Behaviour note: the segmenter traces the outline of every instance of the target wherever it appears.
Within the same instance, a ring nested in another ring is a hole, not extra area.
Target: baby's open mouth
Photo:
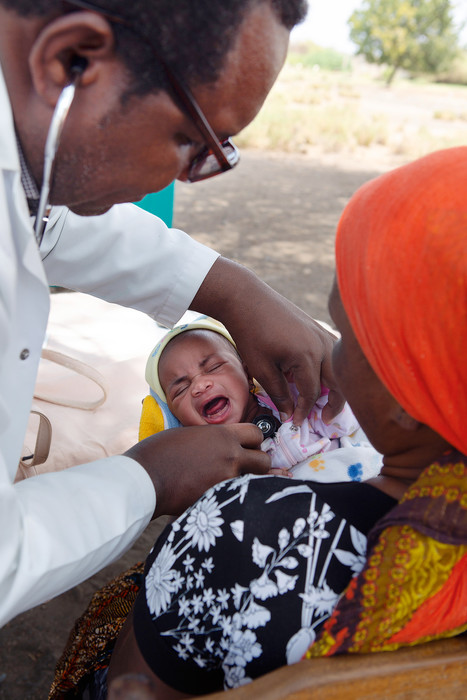
[[[218,396],[213,399],[207,402],[203,408],[203,416],[208,419],[212,418],[219,417],[223,415],[230,402],[228,398],[222,396]]]

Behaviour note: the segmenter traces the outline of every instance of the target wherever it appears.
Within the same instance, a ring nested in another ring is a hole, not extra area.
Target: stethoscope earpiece
[[[73,79],[82,75],[85,71],[88,66],[88,60],[82,56],[76,55],[72,57],[70,65],[70,74]]]

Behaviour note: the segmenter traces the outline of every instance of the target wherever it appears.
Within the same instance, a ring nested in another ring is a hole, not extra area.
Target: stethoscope
[[[279,428],[281,424],[273,415],[265,414],[260,415],[255,417],[251,422],[261,429],[264,439],[271,437],[276,433]]]
[[[74,98],[78,82],[87,65],[86,59],[76,56],[70,68],[72,80],[62,91],[57,101],[49,128],[44,151],[44,162],[42,183],[38,208],[34,226],[34,230],[38,246],[41,244],[51,209],[49,198],[53,175],[53,170],[55,159],[64,125]]]

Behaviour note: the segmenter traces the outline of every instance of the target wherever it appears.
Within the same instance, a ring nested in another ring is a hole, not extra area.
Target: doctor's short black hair
[[[90,0],[91,4],[106,12],[121,15],[135,31],[117,23],[113,23],[118,51],[131,76],[131,86],[126,94],[142,95],[162,89],[167,89],[165,73],[161,66],[154,60],[154,55],[136,32],[143,33],[156,47],[160,55],[173,70],[192,88],[197,85],[214,83],[220,75],[225,58],[234,41],[239,27],[247,12],[255,6],[265,3],[271,6],[282,24],[289,30],[304,19],[307,9],[307,0],[131,0]],[[79,11],[85,9],[65,0],[0,0],[0,5],[23,17],[56,17],[66,12]]]

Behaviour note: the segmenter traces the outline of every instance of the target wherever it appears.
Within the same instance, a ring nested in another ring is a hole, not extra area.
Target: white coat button
[[[26,348],[22,350],[20,354],[20,358],[21,360],[25,360],[29,357],[30,353],[30,351]]]

